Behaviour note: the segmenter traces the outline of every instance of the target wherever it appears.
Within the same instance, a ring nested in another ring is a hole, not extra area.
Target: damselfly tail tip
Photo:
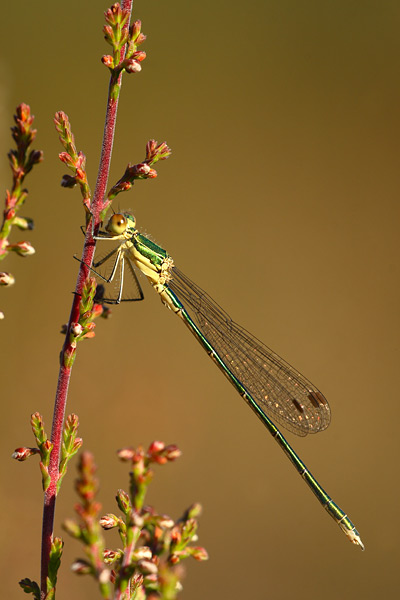
[[[362,551],[365,551],[365,547],[358,532],[355,528],[351,529],[346,529],[342,527],[342,529],[350,541],[361,548]]]

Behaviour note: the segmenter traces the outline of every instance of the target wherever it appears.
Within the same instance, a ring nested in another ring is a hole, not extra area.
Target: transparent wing
[[[120,302],[135,301],[141,301],[144,297],[143,293],[133,266],[120,241],[111,246],[107,245],[107,252],[100,253],[96,253],[93,263],[92,271],[96,276],[100,284],[104,285],[105,290],[102,301],[109,304],[116,304]]]
[[[259,406],[266,414],[290,431],[300,436],[324,430],[330,424],[330,410],[328,402],[320,391],[307,379],[269,348],[247,331],[232,320],[226,312],[205,292],[175,267],[172,270],[172,278],[168,285],[182,303],[197,326],[218,353],[225,365],[243,384]]]

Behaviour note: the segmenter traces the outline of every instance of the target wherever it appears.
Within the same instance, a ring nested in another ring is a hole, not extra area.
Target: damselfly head
[[[105,228],[107,232],[114,236],[124,234],[128,224],[128,221],[125,215],[120,213],[115,213],[117,214],[112,215],[109,220]],[[135,225],[134,219],[131,215],[129,220],[134,222],[129,224]]]

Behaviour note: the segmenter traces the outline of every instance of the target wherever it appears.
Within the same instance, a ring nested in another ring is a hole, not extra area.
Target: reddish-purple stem
[[[55,401],[51,438],[53,448],[50,457],[49,468],[50,484],[44,495],[43,519],[42,528],[41,573],[41,600],[45,599],[47,591],[47,581],[51,545],[53,537],[53,532],[56,498],[63,427],[69,383],[72,368],[64,366],[64,355],[72,354],[75,350],[71,345],[70,336],[71,324],[77,322],[79,317],[79,304],[84,283],[90,271],[86,265],[92,263],[95,247],[95,243],[92,237],[91,227],[88,227],[81,259],[74,296],[64,344],[60,357],[61,362]],[[104,201],[108,179],[114,136],[119,94],[112,98],[115,81],[111,75],[108,98],[105,124],[99,169],[91,208],[95,228],[99,226],[99,214],[104,207]],[[132,0],[124,0],[121,4],[123,9],[129,10],[130,16],[132,12]],[[120,60],[124,60],[125,48],[121,52]],[[118,78],[117,85],[121,84],[122,72]]]

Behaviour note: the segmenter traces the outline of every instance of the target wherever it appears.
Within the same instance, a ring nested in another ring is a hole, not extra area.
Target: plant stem
[[[49,466],[50,484],[44,495],[42,534],[41,567],[41,600],[45,599],[47,592],[47,581],[50,550],[53,537],[53,533],[57,486],[63,427],[72,363],[66,366],[65,359],[69,356],[73,358],[76,348],[72,346],[70,336],[71,324],[78,321],[79,313],[79,306],[83,285],[89,273],[87,265],[92,263],[95,249],[95,242],[92,236],[92,227],[88,226],[86,234],[71,311],[64,343],[60,358],[60,368],[54,408],[51,438],[53,448],[51,453]],[[91,206],[94,231],[98,230],[100,213],[104,206],[104,202],[111,158],[122,73],[120,73],[117,80],[112,74],[110,81],[100,163],[95,190]],[[123,0],[121,4],[123,9],[129,10],[130,18],[132,11],[132,0]],[[120,58],[120,62],[125,57],[125,48],[122,48]]]

